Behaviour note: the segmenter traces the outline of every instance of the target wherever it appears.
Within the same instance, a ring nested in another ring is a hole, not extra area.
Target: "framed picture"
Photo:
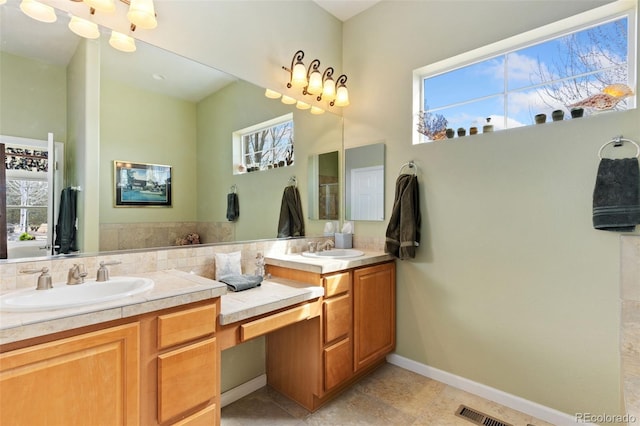
[[[114,161],[114,183],[115,207],[137,207],[154,206],[171,207],[171,166],[163,165],[140,163],[125,161]]]

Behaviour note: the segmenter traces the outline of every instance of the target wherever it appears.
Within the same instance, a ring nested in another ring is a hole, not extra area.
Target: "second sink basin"
[[[364,255],[364,252],[354,249],[333,249],[324,251],[311,253],[312,252],[303,252],[302,255],[306,257],[317,258],[335,259],[348,258],[358,257]]]
[[[114,277],[105,282],[88,281],[82,284],[75,285],[57,284],[51,289],[45,290],[37,290],[33,289],[17,291],[0,296],[0,311],[17,312],[40,311],[60,309],[97,303],[118,299],[142,293],[153,288],[154,283],[151,279],[139,277]]]

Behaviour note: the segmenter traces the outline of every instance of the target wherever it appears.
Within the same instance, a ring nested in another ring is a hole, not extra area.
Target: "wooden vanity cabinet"
[[[191,426],[220,424],[219,362],[220,354],[215,335],[216,319],[220,303],[219,298],[167,309],[129,318],[58,333],[0,347],[0,425],[30,426],[42,424],[61,425],[172,425]]]
[[[139,391],[140,387],[139,348],[139,324],[134,322],[27,347],[0,354],[0,424],[5,425],[110,425],[138,425],[140,420]]]
[[[395,263],[391,261],[371,266],[356,268],[329,274],[320,274],[272,265],[268,265],[268,272],[275,276],[323,286],[325,291],[320,319],[315,321],[308,321],[303,325],[293,325],[269,334],[267,338],[267,379],[270,386],[299,403],[310,411],[314,411],[379,364],[395,347]]]

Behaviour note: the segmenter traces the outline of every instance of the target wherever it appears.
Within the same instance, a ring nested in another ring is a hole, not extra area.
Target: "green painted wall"
[[[196,169],[197,162],[196,115],[196,103],[190,102],[134,88],[112,80],[101,79],[100,137],[100,223],[147,222],[196,221],[197,192]],[[172,207],[142,208],[114,208],[113,175],[113,162],[118,160],[167,165],[172,166]]]
[[[66,67],[49,64],[39,61],[13,55],[6,52],[0,52],[0,134],[4,135],[46,140],[49,132],[53,132],[55,141],[65,142],[67,135],[66,128],[67,98]]]
[[[345,148],[384,138],[386,142],[386,213],[391,212],[395,179],[401,164],[414,159],[419,167],[423,241],[414,260],[397,263],[397,354],[569,414],[583,412],[616,414],[620,409],[619,356],[619,234],[593,230],[591,219],[591,203],[600,146],[618,134],[640,141],[640,110],[635,110],[518,129],[416,146],[412,146],[412,71],[417,68],[486,45],[606,3],[602,1],[562,2],[520,1],[382,2],[344,24],[344,66],[349,72],[351,106],[345,109]],[[386,224],[356,222],[356,234],[383,235]]]

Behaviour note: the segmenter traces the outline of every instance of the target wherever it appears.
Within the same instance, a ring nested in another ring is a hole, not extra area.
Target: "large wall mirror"
[[[350,220],[384,221],[384,182],[385,160],[385,143],[378,143],[345,150],[345,217]]]
[[[188,233],[197,232],[204,243],[228,242],[275,238],[282,195],[291,178],[295,176],[302,199],[319,198],[315,181],[309,182],[308,159],[314,153],[336,153],[328,156],[338,164],[342,143],[342,117],[331,113],[316,115],[265,97],[263,88],[175,54],[138,41],[136,53],[123,53],[110,48],[106,31],[99,40],[85,40],[68,31],[68,14],[59,12],[57,22],[50,24],[33,21],[18,9],[19,0],[8,0],[0,9],[0,35],[2,42],[0,78],[1,97],[0,135],[45,140],[51,131],[56,141],[65,145],[64,186],[82,186],[78,199],[80,212],[94,211],[95,223],[78,223],[82,252],[108,251],[171,246]],[[294,161],[291,166],[238,175],[233,173],[232,132],[293,112],[295,134]],[[123,208],[114,206],[113,164],[116,160],[172,166],[172,206]],[[232,189],[238,194],[240,214],[236,222],[226,220],[227,195]],[[321,235],[324,222],[310,212],[304,212],[310,219],[306,227],[308,236]],[[78,137],[89,132],[96,126],[95,137]],[[331,214],[340,210],[338,195]],[[323,159],[323,169],[330,168]]]

